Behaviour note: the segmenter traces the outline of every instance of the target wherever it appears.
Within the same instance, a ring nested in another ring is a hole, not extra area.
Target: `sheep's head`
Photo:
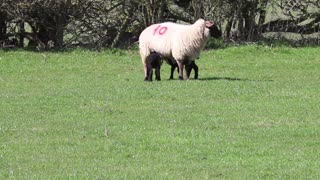
[[[205,22],[206,28],[208,28],[210,32],[210,35],[215,38],[217,38],[221,37],[222,34],[221,31],[216,24],[212,21],[207,21]]]

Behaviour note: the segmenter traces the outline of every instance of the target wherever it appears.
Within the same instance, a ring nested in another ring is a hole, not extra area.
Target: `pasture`
[[[168,80],[171,68],[164,63],[161,70],[162,81],[144,82],[143,68],[137,51],[118,51],[104,50],[100,52],[79,49],[63,52],[54,52],[6,51],[0,50],[0,179],[196,179],[320,179],[320,173],[320,93],[320,47],[295,48],[249,45],[208,51],[204,51],[197,62],[199,69],[199,80],[179,81],[175,72],[175,80]]]

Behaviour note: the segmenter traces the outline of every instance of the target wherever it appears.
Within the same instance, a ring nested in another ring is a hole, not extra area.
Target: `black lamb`
[[[161,80],[160,74],[160,70],[162,63],[162,57],[157,53],[156,52],[152,52],[147,58],[147,78],[146,76],[145,81],[152,81],[153,69],[155,69],[155,73],[156,77],[155,79],[159,81]]]

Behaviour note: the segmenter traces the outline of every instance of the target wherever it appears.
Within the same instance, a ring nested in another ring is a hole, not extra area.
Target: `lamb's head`
[[[221,37],[222,34],[221,31],[217,25],[212,21],[207,21],[205,22],[206,28],[208,28],[210,32],[210,35],[215,38],[217,38]]]

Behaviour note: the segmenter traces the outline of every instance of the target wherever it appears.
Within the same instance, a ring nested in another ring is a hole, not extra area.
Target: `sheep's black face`
[[[210,35],[215,38],[217,38],[221,37],[222,34],[220,29],[219,29],[217,25],[215,25],[215,23],[211,21],[206,21],[206,26],[209,30],[210,31]]]
[[[210,28],[209,27],[210,33],[210,35],[215,38],[219,38],[223,35],[222,34],[219,28],[215,25],[213,26]]]

